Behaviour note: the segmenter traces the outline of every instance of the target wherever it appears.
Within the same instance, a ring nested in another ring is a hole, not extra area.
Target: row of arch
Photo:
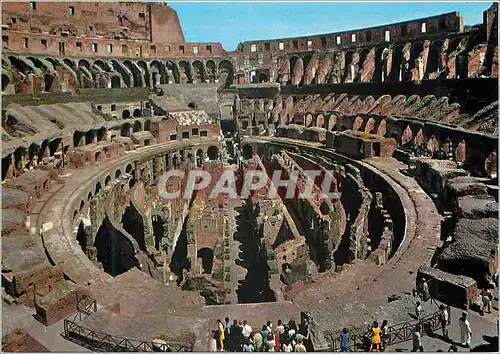
[[[305,122],[286,122],[286,124],[295,123],[310,128],[321,128],[330,131],[343,131],[347,130],[360,131],[388,138],[394,138],[402,149],[422,148],[430,152],[442,151],[459,163],[464,162],[469,169],[480,174],[484,171],[490,175],[496,175],[497,152],[496,145],[487,143],[483,144],[483,151],[472,154],[467,153],[467,142],[477,141],[477,136],[471,136],[466,132],[447,129],[438,129],[434,126],[406,120],[388,121],[383,117],[377,116],[350,116],[333,113],[326,116],[322,113],[314,115],[311,113],[306,115]]]
[[[218,82],[228,86],[233,83],[234,71],[234,66],[231,60],[224,59],[189,60],[185,59],[177,60],[153,60],[149,61],[143,60],[89,59],[85,58],[79,59],[66,58],[62,59],[52,58],[42,58],[33,56],[21,57],[12,55],[2,62],[2,66],[7,70],[14,68],[18,72],[25,76],[31,73],[39,76],[43,75],[45,84],[44,91],[49,91],[61,71],[66,71],[73,77],[80,88],[115,88],[138,87],[154,87],[163,84],[214,83]],[[6,90],[8,85],[14,82],[13,75],[3,74],[2,79],[2,91]]]
[[[431,42],[418,41],[410,43],[374,48],[361,48],[357,50],[340,51],[332,55],[328,54],[321,56],[316,53],[310,53],[300,56],[295,54],[278,58],[277,66],[278,72],[276,81],[283,84],[304,86],[302,85],[329,83],[359,82],[410,81],[436,78],[440,75],[463,78],[468,76],[467,50],[463,48],[467,37],[457,37],[451,40],[438,39]],[[450,72],[446,70],[447,63],[454,54],[456,62],[456,72]],[[373,66],[368,62],[373,55]],[[416,75],[412,75],[412,70],[417,70]]]

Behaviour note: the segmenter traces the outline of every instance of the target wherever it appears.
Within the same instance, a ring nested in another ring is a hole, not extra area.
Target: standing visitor
[[[488,288],[484,288],[482,292],[481,293],[482,301],[483,305],[482,309],[484,312],[491,313],[491,303],[492,295]]]
[[[269,338],[267,342],[267,348],[265,348],[265,350],[270,352],[274,352],[276,347],[276,337],[274,332],[277,330],[273,329]]]
[[[274,331],[273,335],[274,337],[274,343],[275,343],[274,347],[274,351],[278,352],[279,350],[280,352],[281,345],[280,336],[281,336],[279,331],[278,328],[276,328],[272,331]]]
[[[285,328],[283,324],[282,325],[282,320],[280,320],[282,319],[278,320],[276,328],[279,332],[279,334],[282,334],[285,330]]]
[[[445,307],[444,305],[440,305],[439,310],[439,319],[442,327],[443,335],[444,338],[447,339],[449,338],[448,330],[449,322],[449,317],[448,312]]]
[[[271,336],[271,333],[268,326],[266,325],[264,325],[260,333],[262,338],[263,346],[263,350],[267,351],[268,349],[268,342]]]
[[[349,350],[349,332],[347,328],[343,328],[340,340],[341,344],[341,352],[348,352]]]
[[[415,331],[413,333],[413,347],[412,352],[416,352],[418,350],[421,352],[423,352],[423,347],[421,341],[421,327],[420,325],[416,325]]]
[[[386,345],[388,338],[388,322],[387,320],[383,320],[381,328],[381,351],[385,351]]]
[[[272,333],[272,323],[271,321],[267,321],[266,325],[269,332]]]
[[[229,349],[232,351],[240,351],[243,337],[242,339],[242,327],[239,325],[237,320],[234,320],[232,326],[230,330],[231,344],[232,347]]]
[[[380,350],[380,341],[381,343],[380,334],[380,330],[379,325],[377,321],[375,321],[372,326],[371,331],[371,341],[368,352],[371,352],[374,345],[376,347],[376,351],[379,352]]]
[[[430,298],[430,296],[429,287],[427,282],[424,278],[422,279],[423,283],[422,286],[423,300],[426,301]]]
[[[417,320],[420,320],[421,318],[422,313],[422,309],[421,305],[419,301],[416,302],[415,313]]]
[[[467,318],[467,312],[462,312],[462,316],[459,320],[460,329],[461,335],[461,340],[462,346],[469,348],[470,346],[472,332],[471,329],[470,324]]]
[[[242,333],[244,338],[250,338],[251,332],[252,334],[252,327],[249,325],[248,324],[246,320],[244,320],[243,325]]]
[[[218,325],[219,337],[219,341],[220,351],[224,351],[224,338],[225,340],[224,331],[224,325],[223,325],[221,320],[219,318],[217,321]]]
[[[231,341],[232,341],[231,333],[231,329],[232,325],[230,322],[228,317],[225,318],[224,331],[224,346],[228,351],[232,351],[233,346],[232,345]]]

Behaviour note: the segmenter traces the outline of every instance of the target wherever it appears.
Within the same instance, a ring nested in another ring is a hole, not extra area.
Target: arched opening
[[[385,136],[387,132],[386,123],[385,119],[383,119],[379,124],[376,134],[380,136],[385,137]]]
[[[219,64],[218,66],[219,74],[219,82],[224,84],[225,87],[228,87],[233,84],[233,78],[234,72],[233,65],[230,61],[226,60],[222,60]]]
[[[167,82],[166,72],[164,64],[163,64],[156,60],[155,60],[151,62],[150,67],[153,79],[153,86],[166,84]]]
[[[328,130],[333,131],[336,127],[337,120],[337,116],[332,114],[333,115],[330,115],[328,126]]]
[[[143,87],[143,77],[140,71],[137,67],[133,65],[131,61],[127,60],[123,62],[123,64],[132,74],[134,83],[134,87]]]
[[[146,63],[140,59],[137,63],[138,68],[137,70],[142,73],[141,74],[145,82],[146,87],[151,87],[150,77],[149,72],[149,70]]]
[[[401,143],[403,147],[408,147],[412,145],[413,135],[413,134],[410,127],[408,125],[405,130],[403,132],[401,139]]]
[[[126,110],[123,110],[122,115],[122,119],[127,119],[131,117],[130,111],[128,109],[124,109]]]
[[[424,50],[422,42],[417,42],[412,45],[410,55],[410,71],[414,69],[417,73],[416,80],[422,80],[425,72],[425,67],[426,63],[423,62],[423,52]],[[410,74],[409,80],[416,79],[411,77],[411,71]]]
[[[140,121],[135,121],[134,124],[133,128],[133,132],[140,132],[142,129],[142,125]]]
[[[313,121],[313,117],[310,113],[306,115],[305,121],[305,125],[306,127],[310,127],[311,126]]]
[[[53,82],[54,84],[54,79],[55,79],[54,75],[46,74],[44,76],[44,91],[49,93],[52,87]]]
[[[124,230],[128,232],[137,242],[138,245],[141,250],[146,250],[145,236],[144,231],[144,226],[142,217],[140,214],[132,204],[129,204],[125,210],[121,220]]]
[[[118,169],[115,173],[115,179],[118,179],[121,175],[121,170]]]
[[[90,201],[92,197],[92,194],[93,193],[89,192],[87,197],[87,201]]]
[[[137,108],[135,109],[134,109],[133,113],[133,117],[140,117],[142,116],[142,112],[141,109]]]
[[[95,187],[95,193],[94,193],[95,195],[99,193],[99,192],[102,188],[102,186],[100,182],[98,182]]]
[[[73,147],[78,147],[83,145],[83,141],[84,137],[85,136],[83,132],[75,131],[73,134]]]
[[[365,130],[363,130],[367,133],[372,133],[375,127],[376,122],[374,118],[372,116],[367,122],[365,126]]]
[[[198,108],[196,104],[197,103],[191,102],[188,104],[188,107],[192,109],[196,109]]]
[[[206,74],[207,80],[211,83],[215,83],[216,71],[216,65],[214,61],[212,60],[207,60],[206,65]]]
[[[111,181],[111,177],[108,175],[105,180],[105,186],[108,186],[109,185]]]
[[[127,72],[122,64],[117,62],[116,60],[111,60],[111,64],[115,72],[118,72],[121,76],[123,80],[125,87],[131,87],[131,85],[130,74]]]
[[[85,135],[85,145],[88,145],[94,143],[95,135],[95,134],[94,130],[89,130]]]
[[[111,79],[111,87],[114,88],[121,88],[121,81],[119,76],[113,76]]]
[[[97,142],[103,141],[106,140],[107,131],[105,127],[101,127],[97,132]]]
[[[214,161],[218,160],[219,156],[219,151],[217,147],[215,146],[210,146],[207,151],[207,156],[210,161]]]
[[[391,73],[390,71],[389,77],[390,81],[397,82],[402,81],[402,74],[403,52],[403,48],[402,46],[398,46],[393,49],[392,54]]]
[[[183,84],[192,83],[192,77],[189,63],[186,61],[180,61],[178,64],[179,69],[179,73],[180,83]]]
[[[245,144],[242,149],[242,157],[246,160],[252,159],[253,155],[253,151],[252,147],[248,144]]]
[[[126,167],[126,172],[127,174],[131,174],[133,167],[131,164],[128,164]]]
[[[347,52],[345,55],[345,66],[343,78],[343,82],[350,81],[351,83],[354,77],[354,66],[352,65],[354,54],[354,52]]]
[[[438,72],[442,70],[442,64],[441,54],[444,42],[440,40],[436,40],[430,45],[429,50],[427,63],[426,68],[426,73],[427,71],[426,77],[431,79],[435,79]]]
[[[85,205],[85,202],[82,200],[80,204],[79,211],[81,212],[83,209]]]
[[[90,65],[88,61],[84,59],[82,59],[78,62],[78,66],[80,67],[84,67],[88,69],[86,70],[90,70]]]
[[[213,263],[213,250],[209,248],[205,247],[200,249],[197,252],[197,258],[201,258],[202,262],[203,274],[210,274],[212,273]]]
[[[130,137],[131,133],[131,124],[129,123],[124,123],[121,129],[121,136],[126,137]]]
[[[166,67],[168,78],[168,83],[172,84],[174,83],[179,84],[180,82],[180,76],[179,69],[177,64],[172,62],[173,61],[166,61]]]
[[[363,123],[363,119],[359,116],[357,116],[353,124],[352,130],[355,131],[359,131]]]
[[[202,62],[198,60],[194,60],[192,64],[193,70],[193,83],[204,83],[205,81],[205,74]]]
[[[202,149],[198,149],[196,152],[196,164],[198,167],[202,166],[203,162],[203,151]]]
[[[97,261],[101,263],[105,272],[106,272],[112,276],[116,276],[125,272],[134,267],[138,267],[139,264],[135,256],[135,252],[132,242],[119,232],[109,232],[114,228],[110,224],[110,222],[106,216],[99,228],[93,245],[97,251]]]
[[[316,127],[320,128],[324,128],[325,123],[324,116],[323,114],[319,114],[316,118]]]

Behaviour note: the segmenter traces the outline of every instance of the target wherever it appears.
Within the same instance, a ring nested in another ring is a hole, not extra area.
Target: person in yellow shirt
[[[223,343],[225,338],[224,331],[224,326],[221,320],[219,318],[217,321],[218,327],[218,331],[220,351],[224,351],[224,345]]]
[[[377,321],[375,321],[371,329],[371,341],[368,352],[371,352],[374,345],[375,345],[377,353],[378,352],[380,351],[380,344],[381,340],[380,333],[380,329]]]

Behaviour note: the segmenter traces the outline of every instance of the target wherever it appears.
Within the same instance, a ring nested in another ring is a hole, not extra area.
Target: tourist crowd
[[[254,329],[245,321],[234,320],[232,324],[228,318],[225,318],[225,322],[217,320],[218,328],[211,333],[213,334],[211,351],[251,352],[273,352],[277,351],[286,352],[301,352],[312,351],[310,340],[309,329],[307,325],[297,325],[295,321],[291,320],[285,325],[280,319],[275,327],[270,320],[259,329]]]

